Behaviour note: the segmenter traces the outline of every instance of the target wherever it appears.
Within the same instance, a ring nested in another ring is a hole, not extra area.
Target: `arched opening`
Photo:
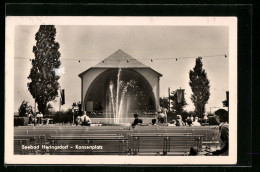
[[[84,110],[91,112],[96,112],[106,114],[110,113],[111,114],[121,111],[124,111],[124,117],[132,117],[134,113],[139,113],[147,114],[156,112],[156,107],[155,96],[153,92],[152,88],[148,81],[139,73],[131,69],[109,69],[102,73],[97,77],[94,80],[90,85],[85,96],[84,101]]]

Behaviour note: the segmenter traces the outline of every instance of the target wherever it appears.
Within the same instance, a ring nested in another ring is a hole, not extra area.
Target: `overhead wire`
[[[134,61],[138,60],[142,61],[143,60],[148,60],[152,62],[162,60],[175,60],[177,61],[181,59],[197,58],[199,57],[203,58],[216,57],[223,57],[227,58],[228,56],[228,54],[221,54],[217,55],[212,55],[200,56],[194,57],[196,56],[190,56],[176,57],[160,58],[156,57],[158,58],[153,57],[151,58],[147,58],[131,59],[126,59],[126,62]],[[60,58],[61,62],[63,60],[74,61],[78,61],[80,63],[82,61],[100,61],[104,63],[107,61],[104,59],[92,59],[76,58]],[[14,58],[17,59],[29,59],[30,61],[34,58],[32,58],[16,57]],[[115,59],[114,61],[117,61],[119,60]],[[110,59],[109,61],[113,61],[113,60]]]

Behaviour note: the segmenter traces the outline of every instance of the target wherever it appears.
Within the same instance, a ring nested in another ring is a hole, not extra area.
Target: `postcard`
[[[104,164],[127,165],[131,164],[142,165],[174,165],[179,164],[198,165],[236,164],[237,158],[237,18],[233,17],[93,17],[46,17],[30,16],[22,17],[6,16],[5,95],[5,164],[74,164],[97,165]]]

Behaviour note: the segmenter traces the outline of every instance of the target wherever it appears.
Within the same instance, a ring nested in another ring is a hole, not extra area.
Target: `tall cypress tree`
[[[192,90],[193,94],[191,95],[191,99],[194,104],[195,108],[195,112],[198,116],[202,117],[205,111],[205,106],[207,103],[209,99],[210,93],[210,88],[209,81],[207,77],[207,74],[203,68],[202,69],[203,65],[201,59],[203,58],[199,57],[197,58],[196,59],[196,63],[194,68],[192,69],[194,70],[190,70],[189,75],[190,80],[189,84]]]
[[[58,69],[61,63],[59,59],[61,55],[58,50],[60,46],[58,42],[55,42],[56,30],[55,25],[41,25],[38,31],[35,36],[36,44],[33,48],[33,52],[36,58],[32,60],[32,67],[30,73],[28,77],[31,81],[27,85],[30,92],[33,97],[36,101],[38,105],[38,109],[41,113],[45,114],[47,110],[47,103],[50,101],[55,100],[58,94],[59,85],[58,81],[60,77],[55,74],[55,69]]]

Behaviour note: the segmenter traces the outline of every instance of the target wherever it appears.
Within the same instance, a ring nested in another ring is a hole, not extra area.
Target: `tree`
[[[159,101],[160,103],[160,107],[168,109],[169,107],[169,101],[168,97],[160,97]]]
[[[192,69],[194,70],[190,70],[189,75],[190,80],[189,84],[192,90],[193,94],[191,95],[191,99],[194,104],[195,108],[195,113],[198,114],[199,117],[202,117],[205,111],[205,105],[208,102],[210,94],[210,88],[209,81],[207,77],[207,74],[203,68],[202,69],[203,65],[201,59],[203,58],[199,57],[197,58],[196,59],[196,63],[194,68]]]
[[[170,94],[173,96],[170,96],[170,100],[172,100],[172,108],[177,114],[181,114],[183,112],[183,108],[187,105],[184,95],[183,97],[183,101],[180,102],[180,104],[177,100],[177,91],[174,91]]]
[[[32,60],[32,66],[28,79],[32,80],[28,84],[28,89],[38,105],[38,110],[45,115],[47,110],[48,110],[47,103],[51,101],[55,100],[58,94],[59,85],[58,81],[60,77],[55,74],[55,69],[58,69],[61,63],[59,59],[61,54],[58,50],[60,46],[58,42],[55,42],[56,30],[55,25],[41,25],[38,32],[36,33],[35,38],[36,42],[36,46],[33,46],[33,52],[36,58]]]
[[[28,117],[29,114],[33,114],[32,107],[33,106],[30,106],[28,102],[24,100],[20,106],[18,110],[19,112],[19,117]]]

